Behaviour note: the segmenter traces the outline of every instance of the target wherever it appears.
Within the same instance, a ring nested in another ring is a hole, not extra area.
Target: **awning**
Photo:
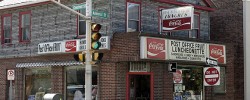
[[[83,63],[82,62],[72,61],[65,61],[61,62],[41,62],[27,63],[18,63],[17,62],[16,67],[22,68],[29,67],[45,67],[60,66],[68,66],[79,65],[83,65]]]

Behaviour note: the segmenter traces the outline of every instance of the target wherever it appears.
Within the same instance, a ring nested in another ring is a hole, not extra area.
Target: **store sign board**
[[[194,7],[192,6],[184,6],[186,7],[181,7],[169,9],[166,9],[162,10],[162,30],[165,31],[182,30],[191,30],[192,28],[194,12]]]
[[[174,60],[179,60],[196,61],[205,61],[206,59],[206,44],[204,43],[193,42],[187,41],[173,40],[169,40],[168,43],[168,47],[169,59]]]
[[[77,40],[67,40],[69,41],[65,41],[65,52],[76,52],[77,48]]]
[[[14,80],[15,76],[15,71],[13,70],[7,70],[7,80]]]
[[[141,51],[141,58],[146,59],[150,59],[165,60],[167,59],[167,51],[166,53],[167,44],[166,39],[157,38],[143,37],[141,39],[140,49]]]
[[[225,46],[223,45],[213,44],[209,44],[208,49],[209,47],[208,51],[209,49],[209,58],[210,58],[214,59],[218,61],[218,63],[226,64],[226,59]]]
[[[63,49],[62,49],[65,43],[64,41],[56,41],[58,42],[53,42],[39,43],[38,46],[38,54],[42,54],[53,53],[59,53],[63,52]]]
[[[182,74],[182,70],[176,70],[175,74],[174,72],[173,75],[173,82],[176,83],[183,83]]]
[[[205,67],[204,70],[204,86],[211,86],[220,85],[220,67]]]

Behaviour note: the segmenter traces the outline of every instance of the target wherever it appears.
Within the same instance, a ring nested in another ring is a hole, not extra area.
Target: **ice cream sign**
[[[186,7],[181,7],[169,9],[166,9],[162,10],[162,30],[165,31],[183,30],[188,30],[192,29],[193,19],[194,14],[194,10],[193,6],[184,6]]]
[[[225,46],[223,45],[217,44],[213,44],[197,42],[188,41],[169,39],[160,38],[148,37],[141,37],[140,50],[140,58],[142,59],[146,59],[165,60],[174,60],[193,61],[206,62],[206,58],[209,58],[217,60],[219,64],[224,64],[226,63],[226,59]]]

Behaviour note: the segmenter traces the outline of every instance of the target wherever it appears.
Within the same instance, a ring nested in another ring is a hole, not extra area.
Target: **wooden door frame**
[[[129,91],[130,87],[130,78],[129,80],[130,76],[131,75],[149,75],[150,77],[150,100],[154,100],[154,93],[153,95],[154,91],[154,87],[153,89],[154,83],[154,74],[151,72],[128,72],[126,75],[126,100],[130,100],[130,95],[129,97],[130,93],[130,89]]]

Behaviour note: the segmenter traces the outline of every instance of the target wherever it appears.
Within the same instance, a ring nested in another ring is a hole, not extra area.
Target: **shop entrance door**
[[[154,77],[150,74],[129,74],[128,76],[127,91],[128,89],[127,93],[128,93],[127,97],[128,99],[126,100],[153,100],[153,82],[152,77]]]

